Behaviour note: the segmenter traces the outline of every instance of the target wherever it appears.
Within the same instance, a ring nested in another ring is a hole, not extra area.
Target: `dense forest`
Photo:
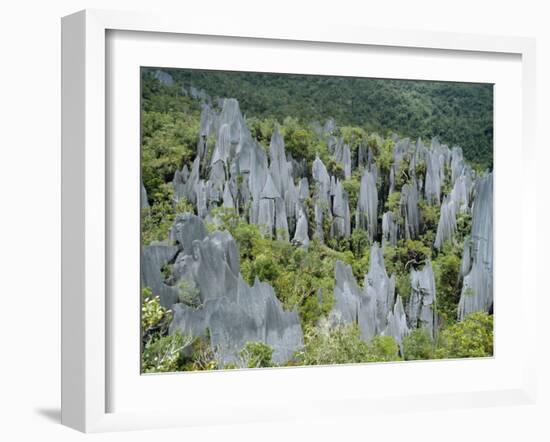
[[[322,121],[333,117],[341,126],[355,126],[384,135],[392,133],[413,138],[430,139],[437,136],[449,144],[461,146],[466,159],[482,168],[492,168],[493,120],[493,84],[480,84],[320,76],[291,75],[277,75],[266,73],[254,73],[194,70],[174,70],[170,73],[177,84],[206,91],[213,97],[237,97],[245,115],[262,119],[271,118],[281,121],[289,115],[303,122]],[[144,98],[150,97],[144,89]]]
[[[492,355],[492,85],[207,71],[142,69],[142,372],[155,372],[488,356]]]

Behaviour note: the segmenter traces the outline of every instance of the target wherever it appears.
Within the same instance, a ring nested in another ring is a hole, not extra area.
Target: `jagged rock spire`
[[[435,329],[437,324],[436,305],[436,292],[435,279],[432,266],[429,260],[421,270],[412,269],[410,277],[411,283],[411,293],[407,309],[409,322],[411,328],[425,328],[433,338]]]
[[[370,239],[373,240],[377,232],[377,221],[378,197],[376,183],[376,172],[365,168],[361,181],[356,214],[356,226],[366,229],[368,231]]]
[[[479,311],[489,311],[493,303],[493,178],[491,172],[477,180],[473,207],[472,230],[471,238],[465,247],[470,247],[469,253],[465,251],[462,264],[463,270],[470,266],[466,265],[472,260],[469,273],[465,276],[458,308],[458,320],[464,319],[468,314]]]

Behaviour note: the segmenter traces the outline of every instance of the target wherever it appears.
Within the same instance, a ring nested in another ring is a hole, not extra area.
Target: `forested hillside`
[[[144,69],[142,76],[142,369],[146,372],[197,370],[487,356],[492,355],[492,90],[491,86],[380,80]]]
[[[482,168],[492,168],[493,119],[493,86],[489,84],[479,84],[319,76],[287,75],[214,71],[176,70],[170,72],[178,85],[206,90],[212,97],[233,97],[238,99],[242,110],[245,115],[263,119],[271,117],[280,120],[290,116],[304,122],[319,121],[334,118],[341,126],[358,126],[370,132],[375,131],[383,135],[393,132],[403,136],[428,139],[437,136],[450,144],[461,146],[466,159]]]

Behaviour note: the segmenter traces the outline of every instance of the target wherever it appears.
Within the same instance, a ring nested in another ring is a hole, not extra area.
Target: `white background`
[[[185,440],[376,440],[466,440],[549,440],[548,425],[550,390],[545,376],[539,378],[540,399],[537,405],[531,406],[388,414],[356,418],[273,424],[139,432],[85,436],[59,425],[60,283],[60,17],[85,7],[167,11],[180,14],[183,22],[200,13],[221,15],[230,20],[233,14],[245,14],[252,20],[320,21],[324,23],[347,23],[377,27],[534,36],[538,38],[538,159],[539,220],[546,219],[548,208],[543,202],[548,184],[548,148],[543,137],[550,114],[545,102],[549,99],[550,45],[549,15],[540,1],[525,0],[508,5],[495,1],[369,1],[307,2],[303,1],[249,2],[235,0],[214,2],[123,1],[75,0],[43,2],[22,0],[4,5],[0,12],[0,54],[3,65],[0,70],[0,140],[1,238],[0,269],[2,298],[0,318],[2,337],[0,348],[0,440],[82,440],[87,437],[102,441],[113,440],[152,441],[170,437]],[[539,304],[531,314],[539,316],[540,374],[550,373],[548,328],[544,322],[549,305],[545,283],[548,237],[545,222],[539,221],[539,230],[533,231],[531,240],[538,242]]]

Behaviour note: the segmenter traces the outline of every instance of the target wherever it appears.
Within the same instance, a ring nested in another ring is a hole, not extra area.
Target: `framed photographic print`
[[[534,91],[533,43],[530,39],[359,29],[277,29],[222,25],[204,20],[185,27],[172,18],[88,10],[63,19],[63,364],[62,421],[83,431],[257,421],[427,407],[439,408],[530,402],[535,378],[527,336],[534,334],[534,322],[526,315],[535,295],[527,236],[530,209],[531,123]],[[521,240],[510,241],[509,231],[515,231]]]

